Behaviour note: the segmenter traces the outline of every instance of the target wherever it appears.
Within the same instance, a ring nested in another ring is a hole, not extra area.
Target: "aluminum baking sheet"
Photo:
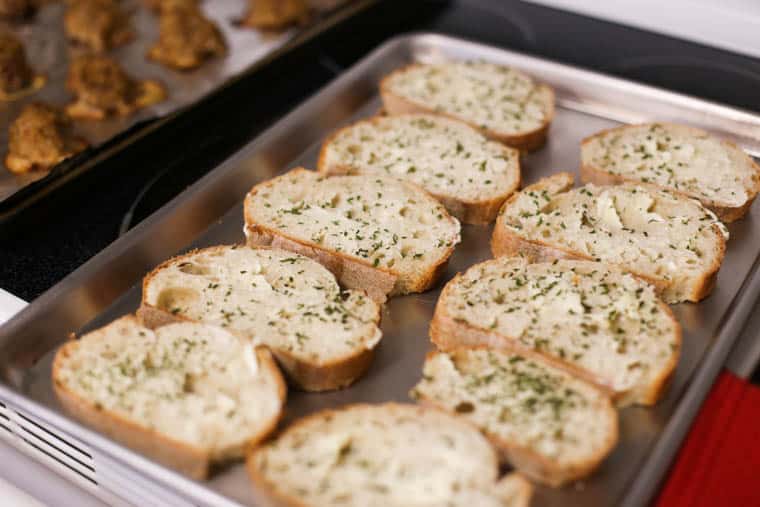
[[[141,121],[164,116],[196,101],[280,48],[311,27],[316,27],[344,5],[366,3],[348,0],[309,0],[315,10],[308,25],[277,32],[268,32],[237,26],[236,22],[247,8],[248,0],[204,0],[201,5],[207,16],[219,26],[228,45],[227,56],[210,60],[197,69],[187,72],[172,70],[146,58],[146,53],[158,38],[158,17],[145,7],[143,0],[123,0],[120,4],[130,17],[135,33],[133,41],[108,53],[136,79],[155,79],[163,83],[168,93],[166,100],[126,117],[108,119],[101,121],[78,120],[74,124],[75,131],[90,142],[90,146],[98,146]],[[85,51],[67,43],[63,25],[65,2],[46,2],[34,17],[24,24],[0,22],[0,29],[14,32],[24,43],[29,63],[37,73],[45,76],[45,86],[38,91],[11,102],[0,102],[0,161],[7,154],[8,126],[26,104],[37,100],[63,106],[72,100],[72,95],[64,88],[70,57]],[[47,177],[57,177],[58,173],[33,172],[20,175],[12,174],[0,163],[0,202],[32,182]]]
[[[1,400],[14,409],[29,412],[53,430],[80,440],[119,463],[134,468],[142,479],[182,494],[196,504],[253,505],[256,499],[241,464],[225,468],[205,484],[186,480],[68,419],[57,404],[50,386],[50,360],[67,331],[91,329],[138,307],[140,297],[139,278],[161,261],[188,248],[243,241],[242,198],[253,184],[298,165],[314,168],[319,144],[331,131],[355,119],[373,114],[380,107],[376,84],[385,73],[410,62],[449,59],[482,59],[519,67],[556,88],[558,107],[547,146],[523,159],[525,184],[560,170],[578,171],[580,142],[586,135],[629,121],[656,119],[684,122],[708,128],[734,141],[755,155],[760,153],[760,118],[741,111],[528,56],[442,36],[425,34],[394,39],[382,46],[166,206],[34,302],[0,331]],[[649,501],[702,400],[709,389],[755,303],[760,287],[760,278],[755,267],[760,251],[760,207],[755,206],[744,220],[730,225],[731,239],[714,294],[700,304],[683,304],[673,308],[684,329],[683,350],[674,380],[664,399],[652,409],[633,407],[621,411],[620,443],[612,454],[590,479],[562,489],[537,487],[533,506],[560,506],[645,505]],[[320,394],[290,393],[284,425],[303,414],[352,402],[408,401],[407,392],[418,380],[424,356],[429,349],[428,326],[441,285],[429,292],[392,299],[383,311],[383,338],[368,374],[348,390]],[[442,283],[472,264],[489,257],[490,226],[464,226],[462,243],[457,247]]]

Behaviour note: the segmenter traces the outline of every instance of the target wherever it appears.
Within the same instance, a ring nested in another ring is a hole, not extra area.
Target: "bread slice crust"
[[[52,368],[53,387],[58,400],[66,411],[92,428],[125,446],[145,455],[163,465],[196,480],[202,480],[208,478],[214,465],[240,458],[248,448],[252,448],[275,430],[283,414],[282,410],[256,434],[247,439],[243,446],[224,450],[221,454],[215,455],[203,449],[179,440],[138,423],[115,412],[105,410],[97,404],[77,394],[61,380],[61,371],[65,363],[75,348],[81,345],[73,333],[70,338],[57,352],[54,358]],[[265,347],[257,347],[255,351],[259,363],[277,382],[277,396],[284,407],[287,392],[286,385],[270,352]],[[117,320],[139,325],[138,319],[131,314]]]
[[[396,94],[391,89],[391,83],[398,75],[426,66],[419,63],[413,63],[395,70],[381,80],[379,89],[385,111],[391,115],[422,113],[435,114],[463,122],[478,130],[488,138],[525,152],[530,152],[540,149],[546,142],[550,126],[554,116],[555,95],[553,89],[546,85],[540,84],[537,86],[551,97],[545,112],[545,119],[542,125],[535,129],[522,133],[513,134],[491,130],[475,124],[465,118],[435,110],[421,103],[416,102]]]
[[[521,473],[536,481],[554,487],[560,487],[590,475],[597,469],[616,446],[619,438],[618,414],[612,402],[603,392],[588,384],[587,388],[599,391],[601,403],[597,417],[609,422],[609,431],[601,442],[596,452],[582,459],[563,464],[556,461],[530,447],[505,439],[488,428],[480,427],[481,430],[500,452],[504,460],[512,465]],[[467,419],[467,414],[477,410],[477,407],[465,409],[459,405],[453,409],[442,402],[426,395],[419,386],[427,380],[423,378],[422,382],[415,387],[410,394],[421,404],[447,411]],[[426,365],[440,356],[450,356],[463,355],[473,351],[489,351],[488,347],[460,347],[446,352],[436,351],[429,352],[426,358]],[[545,365],[550,364],[541,358],[525,356],[526,359]],[[579,379],[573,379],[575,383],[584,384],[585,382]],[[494,351],[497,355],[503,352]]]
[[[305,391],[316,392],[340,389],[349,386],[364,374],[372,363],[375,348],[357,348],[349,354],[326,361],[314,361],[301,358],[284,348],[268,347],[289,380],[290,384]],[[145,298],[149,286],[160,271],[166,268],[192,259],[196,254],[221,250],[230,247],[218,246],[195,250],[167,260],[158,266],[143,279],[143,300],[136,315],[144,326],[152,329],[176,322],[193,322],[193,320],[179,313],[173,313],[157,307],[147,302]],[[381,315],[377,305],[374,320],[379,327]],[[267,246],[239,247],[272,250],[276,248]],[[243,336],[243,333],[228,327],[226,331]]]
[[[489,328],[485,322],[478,325],[470,321],[455,317],[447,309],[448,303],[458,297],[456,292],[463,278],[463,274],[457,274],[443,289],[436,306],[429,330],[431,341],[442,351],[454,350],[463,347],[484,347],[500,349],[528,357],[535,357],[595,385],[612,397],[617,406],[625,406],[630,404],[653,405],[662,398],[675,372],[679,357],[682,340],[682,329],[669,306],[662,301],[657,301],[657,307],[670,322],[673,327],[672,343],[674,347],[665,364],[661,365],[655,377],[646,384],[636,384],[625,390],[617,390],[611,385],[609,379],[579,365],[569,359],[554,355],[546,350],[536,349],[521,342],[518,336],[510,336]],[[599,263],[598,270],[609,269],[603,264]],[[468,271],[478,269],[481,265],[473,265]],[[490,260],[481,264],[495,263],[499,260]],[[527,283],[533,283],[529,278]]]
[[[519,157],[517,163],[517,172],[514,184],[502,189],[500,195],[491,198],[469,199],[455,195],[427,190],[432,196],[442,203],[449,213],[463,223],[468,224],[487,224],[494,221],[501,206],[509,195],[516,191],[520,186],[521,179]],[[362,171],[348,164],[330,164],[328,158],[329,151],[336,140],[352,130],[365,125],[375,126],[387,120],[387,116],[376,116],[371,118],[355,122],[332,133],[325,141],[320,150],[317,166],[318,172],[327,175],[344,175],[361,173]],[[418,114],[401,114],[397,116],[406,116],[412,118],[423,118],[428,117],[432,115]],[[507,145],[503,147],[505,157],[510,157],[510,149]]]
[[[436,413],[445,418],[451,418],[447,412],[431,406],[430,407],[392,402],[387,402],[377,405],[359,403],[348,405],[335,409],[328,409],[310,414],[296,421],[277,435],[275,440],[286,440],[289,435],[313,424],[318,426],[319,421],[332,418],[347,413],[369,410],[386,410],[390,412],[408,412],[407,418],[424,413]],[[251,449],[248,455],[247,464],[248,474],[257,492],[263,493],[259,499],[263,504],[275,507],[315,507],[317,506],[300,498],[295,494],[285,491],[271,480],[260,468],[257,463],[259,456],[267,452],[267,444]],[[502,500],[504,507],[528,507],[533,491],[531,483],[518,473],[511,473],[494,482],[493,493]],[[459,418],[452,418],[454,422],[467,430],[478,431],[472,424]],[[492,451],[488,464],[494,471],[498,470],[499,462],[497,453]],[[346,505],[358,505],[349,501]]]
[[[285,174],[255,185],[246,197],[244,229],[248,246],[269,246],[291,251],[316,260],[334,274],[341,286],[351,289],[363,290],[374,300],[382,304],[389,297],[411,293],[423,292],[429,290],[446,270],[449,258],[455,249],[456,241],[444,250],[435,262],[427,266],[424,271],[410,278],[404,277],[396,270],[382,266],[375,266],[369,260],[330,249],[309,240],[289,234],[260,222],[251,214],[249,203],[288,176],[314,173],[300,166]],[[421,198],[435,200],[424,189],[407,182],[399,182],[417,192]],[[449,220],[458,225],[457,219],[446,215],[443,220]]]
[[[745,163],[755,168],[757,175],[752,186],[746,188],[748,196],[745,202],[737,206],[678,189],[670,186],[657,186],[685,197],[699,200],[706,207],[716,214],[722,222],[729,223],[743,218],[748,212],[760,189],[760,165],[733,142],[726,140],[719,140],[725,149],[734,151],[742,156]],[[641,184],[642,180],[618,174],[613,174],[600,167],[596,166],[593,162],[582,157],[580,168],[580,177],[582,182],[600,185],[615,185],[627,183]],[[628,131],[650,125],[628,125],[604,130],[586,138],[581,143],[582,151],[598,140],[610,134],[625,135]],[[662,122],[655,123],[668,128],[677,129],[697,137],[709,135],[704,130],[677,124]]]
[[[508,198],[502,207],[496,222],[491,240],[491,249],[494,257],[505,256],[521,256],[532,262],[550,262],[561,259],[578,260],[596,260],[587,254],[540,240],[527,238],[513,231],[505,222],[504,213],[517,199],[521,193],[532,191],[538,193],[546,192],[551,196],[563,193],[571,189],[574,183],[574,177],[571,173],[561,172],[542,179]],[[710,265],[684,289],[676,286],[673,282],[642,272],[632,270],[624,264],[620,265],[637,277],[654,286],[666,302],[673,303],[684,301],[697,302],[707,297],[714,287],[726,251],[726,233],[721,225],[713,223],[711,226],[716,240],[715,246],[716,250],[714,262]],[[667,192],[652,185],[637,183],[636,186],[647,189]]]

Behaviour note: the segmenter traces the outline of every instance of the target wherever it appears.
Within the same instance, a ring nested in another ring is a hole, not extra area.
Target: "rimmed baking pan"
[[[335,128],[378,111],[377,83],[384,74],[409,62],[448,59],[483,59],[517,67],[556,88],[558,108],[547,146],[525,157],[523,165],[524,184],[560,170],[578,171],[580,139],[597,131],[624,123],[658,119],[701,126],[735,142],[754,156],[760,155],[760,117],[728,107],[521,54],[438,35],[407,35],[388,41],[202,179],[39,298],[0,331],[0,394],[11,434],[33,439],[36,446],[54,446],[60,460],[77,458],[71,465],[97,485],[128,499],[139,490],[139,500],[158,504],[182,502],[205,505],[256,505],[256,496],[241,464],[224,468],[208,482],[193,482],[146,459],[71,420],[59,407],[51,389],[50,360],[68,332],[89,330],[138,307],[140,296],[139,280],[150,269],[172,255],[194,247],[243,241],[242,198],[252,185],[297,165],[314,168],[319,144]],[[653,408],[630,407],[621,411],[621,438],[618,447],[590,479],[562,489],[538,488],[533,506],[595,505],[645,505],[651,499],[695,414],[755,304],[760,288],[756,266],[760,250],[760,211],[756,206],[744,220],[731,224],[728,251],[714,293],[702,303],[677,305],[674,310],[684,329],[683,349],[676,375],[664,399]],[[368,375],[347,390],[320,394],[290,393],[284,425],[306,413],[351,402],[409,401],[406,393],[417,382],[425,353],[430,349],[428,326],[441,285],[430,292],[392,299],[383,311],[383,340]],[[489,257],[490,226],[463,226],[463,240],[452,257],[444,282],[474,263]]]

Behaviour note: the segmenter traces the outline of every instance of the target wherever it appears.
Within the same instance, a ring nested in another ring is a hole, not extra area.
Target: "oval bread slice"
[[[134,316],[128,315],[68,343],[57,351],[53,364],[53,386],[60,402],[69,413],[117,441],[195,479],[207,478],[212,464],[242,457],[245,450],[265,437],[275,428],[282,412],[286,393],[285,383],[268,350],[254,347],[249,341],[235,336],[217,327],[193,323],[175,323],[153,330],[143,327]]]
[[[520,180],[519,151],[489,140],[467,125],[444,117],[425,114],[411,114],[398,116],[378,117],[361,121],[340,130],[327,139],[322,148],[317,168],[323,174],[378,174],[408,180],[422,187],[442,203],[453,216],[465,223],[489,223],[493,221],[501,205],[507,197],[519,188]]]
[[[540,148],[545,142],[554,113],[554,92],[550,87],[534,82],[532,78],[516,69],[492,63],[477,61],[454,61],[436,64],[413,64],[392,72],[381,81],[380,92],[385,110],[392,115],[411,113],[431,113],[450,117],[469,124],[491,139],[522,150],[534,150]]]
[[[498,482],[498,456],[488,441],[470,424],[437,410],[411,405],[389,403],[380,405],[352,405],[336,410],[326,410],[306,417],[293,424],[273,441],[253,451],[248,457],[248,470],[256,486],[265,491],[277,506],[319,507],[330,505],[353,507],[406,507],[410,506],[493,507],[524,507],[528,505],[532,488],[520,475],[512,474]]]
[[[712,289],[724,256],[728,232],[711,211],[703,207],[699,202],[665,190],[643,184],[627,184],[615,186],[598,186],[591,184],[572,190],[573,176],[568,173],[557,173],[530,186],[515,194],[506,201],[496,222],[491,244],[494,256],[523,256],[533,262],[549,261],[562,258],[589,259],[618,265],[656,286],[665,302],[699,301],[708,295]]]
[[[626,182],[642,182],[656,185],[698,200],[714,212],[724,222],[730,222],[745,216],[760,188],[760,168],[753,159],[732,143],[712,137],[706,131],[681,125],[662,123],[652,123],[640,125],[625,126],[601,132],[584,140],[581,149],[581,177],[583,181],[599,184],[616,184]]]
[[[426,291],[445,269],[449,257],[460,240],[460,223],[448,214],[444,207],[422,189],[410,183],[379,175],[364,175],[327,177],[299,168],[255,186],[245,199],[245,231],[249,245],[270,245],[299,253],[315,259],[327,267],[345,287],[365,290],[374,299],[381,302],[388,296]]]
[[[196,251],[171,259],[146,276],[143,283],[143,300],[138,315],[148,326],[153,327],[177,320],[193,320],[222,327],[270,348],[292,383],[305,390],[319,391],[343,387],[351,383],[366,371],[381,337],[379,305],[360,291],[341,291],[333,275],[316,261],[290,252],[262,247],[220,246]]]
[[[446,352],[431,352],[425,362],[422,380],[410,394],[422,402],[447,410],[477,425],[503,453],[506,459],[521,472],[534,479],[552,486],[558,486],[589,475],[612,450],[618,440],[618,424],[617,413],[610,400],[603,392],[537,358],[529,358],[503,351],[480,348],[462,348]]]
[[[609,392],[619,406],[635,403],[650,405],[658,401],[675,369],[680,351],[681,329],[668,306],[657,298],[653,287],[619,268],[592,261],[561,260],[548,263],[529,264],[526,259],[502,257],[475,265],[449,282],[439,298],[430,329],[431,340],[441,349],[448,350],[463,346],[489,346],[529,355],[537,355]]]

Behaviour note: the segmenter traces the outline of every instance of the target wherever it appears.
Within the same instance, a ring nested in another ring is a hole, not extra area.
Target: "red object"
[[[691,430],[677,456],[669,477],[654,505],[658,507],[731,507],[735,506],[748,507],[760,506],[760,389],[727,371],[723,371],[701,409]]]

